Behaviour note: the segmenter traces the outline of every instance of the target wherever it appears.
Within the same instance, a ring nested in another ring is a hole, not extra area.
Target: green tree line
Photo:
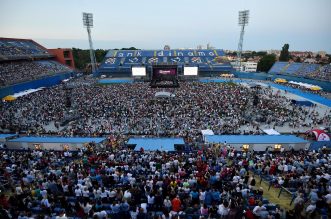
[[[82,70],[86,70],[86,69],[90,63],[90,50],[88,49],[86,49],[72,48],[73,56],[76,68]],[[108,50],[101,49],[97,49],[93,52],[95,52],[96,61],[97,63],[101,63],[103,60],[108,51]],[[134,47],[130,47],[128,48],[121,48],[121,50],[138,50]],[[116,49],[114,50],[118,50],[120,49]]]

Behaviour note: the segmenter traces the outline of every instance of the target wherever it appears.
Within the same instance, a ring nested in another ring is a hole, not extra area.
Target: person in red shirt
[[[248,219],[255,219],[255,217],[252,211],[248,208],[247,208],[244,214],[245,218]]]
[[[178,195],[172,200],[171,204],[172,202],[172,210],[176,212],[179,212],[181,208],[181,200],[180,200]]]

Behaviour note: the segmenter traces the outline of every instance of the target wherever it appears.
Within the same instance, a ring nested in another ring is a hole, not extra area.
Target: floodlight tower
[[[241,59],[243,43],[243,39],[245,30],[245,26],[248,25],[249,15],[249,10],[245,10],[243,11],[239,11],[239,19],[238,23],[241,28],[240,37],[238,45],[237,56],[236,66],[240,71],[241,65]]]
[[[90,50],[90,56],[92,71],[92,73],[95,73],[96,71],[96,60],[94,52],[92,39],[91,36],[91,29],[93,26],[93,14],[91,13],[87,13],[83,12],[83,21],[84,27],[88,28],[87,29],[89,42]]]

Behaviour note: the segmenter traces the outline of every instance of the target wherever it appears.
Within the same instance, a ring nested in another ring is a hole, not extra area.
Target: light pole
[[[239,11],[239,19],[238,23],[241,28],[240,37],[238,45],[237,54],[236,68],[241,69],[241,59],[242,53],[243,41],[245,29],[245,26],[248,25],[249,15],[249,10],[245,10],[243,11]]]
[[[94,52],[92,39],[91,36],[91,29],[93,26],[93,14],[91,13],[87,13],[83,12],[83,21],[84,27],[88,28],[87,29],[89,42],[90,50],[90,56],[92,71],[93,75],[96,71],[96,61]]]

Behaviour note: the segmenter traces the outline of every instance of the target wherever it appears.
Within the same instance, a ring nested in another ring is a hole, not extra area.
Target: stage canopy
[[[267,135],[280,135],[280,133],[273,129],[267,129],[263,130]]]

